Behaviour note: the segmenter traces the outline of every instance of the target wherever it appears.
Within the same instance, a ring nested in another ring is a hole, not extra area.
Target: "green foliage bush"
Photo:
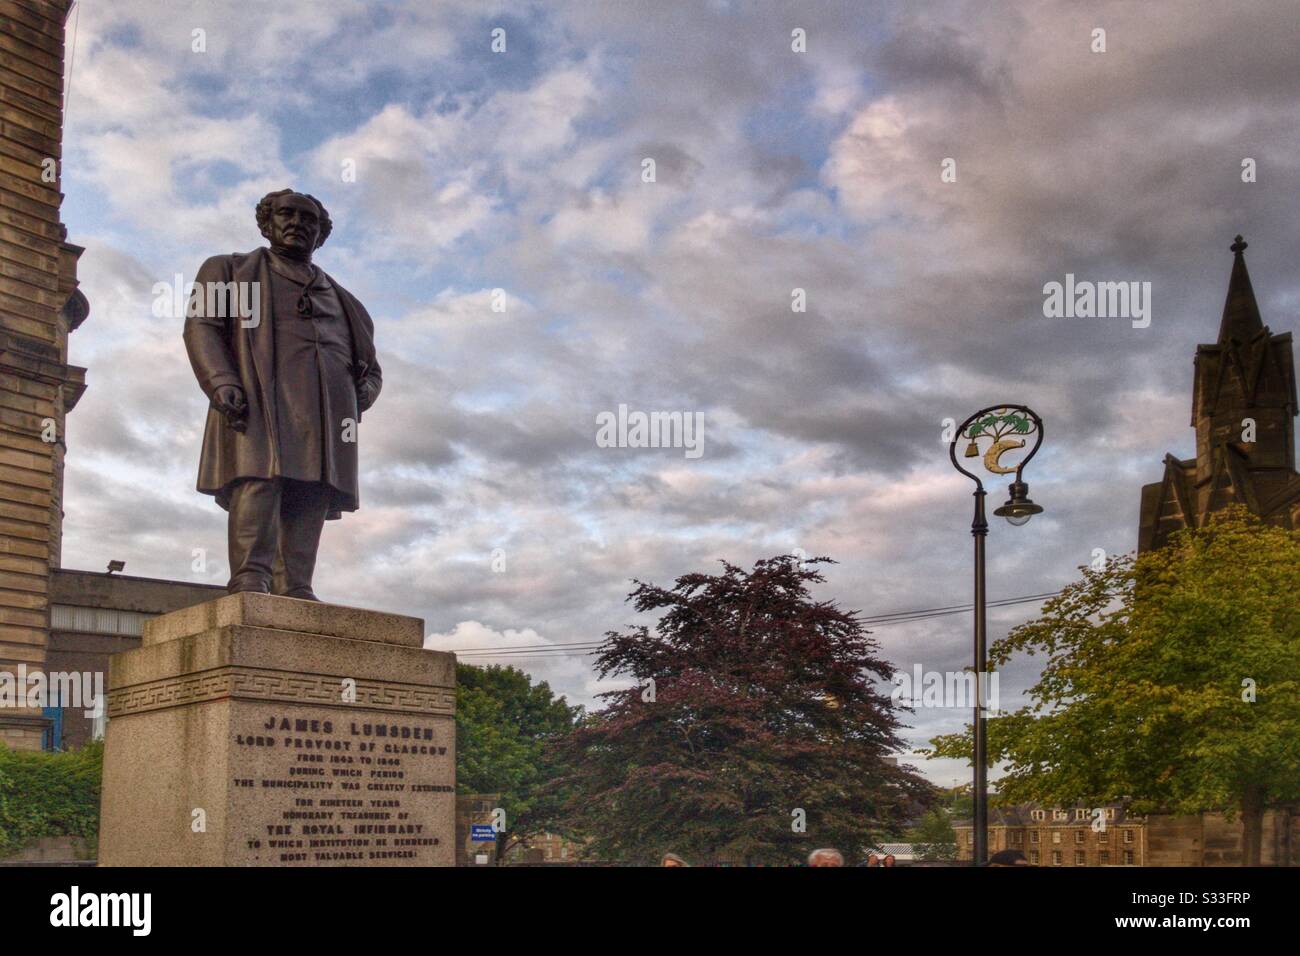
[[[78,836],[94,842],[98,834],[103,750],[102,742],[94,741],[79,750],[57,753],[14,751],[0,744],[0,856],[13,854],[41,837]]]

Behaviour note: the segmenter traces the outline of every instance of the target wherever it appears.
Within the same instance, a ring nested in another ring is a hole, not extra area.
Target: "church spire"
[[[1217,343],[1222,345],[1233,339],[1242,344],[1249,342],[1264,328],[1244,259],[1244,251],[1248,245],[1241,235],[1237,235],[1230,249],[1235,255]]]
[[[1267,523],[1289,528],[1300,528],[1300,472],[1296,472],[1294,419],[1300,414],[1291,333],[1272,334],[1264,327],[1243,255],[1247,243],[1238,235],[1231,247],[1234,258],[1217,344],[1198,344],[1195,359],[1191,425],[1196,429],[1196,456],[1193,460],[1166,455],[1164,480],[1143,486],[1138,551],[1147,551],[1164,546],[1171,534],[1182,528],[1204,527],[1209,515],[1232,503],[1242,504]]]

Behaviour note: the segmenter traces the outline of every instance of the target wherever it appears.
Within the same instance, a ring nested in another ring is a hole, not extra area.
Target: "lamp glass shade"
[[[1033,515],[1041,513],[1044,509],[1026,497],[1013,497],[995,511],[994,515],[1006,518],[1008,522],[1014,526],[1021,526],[1028,522]]]

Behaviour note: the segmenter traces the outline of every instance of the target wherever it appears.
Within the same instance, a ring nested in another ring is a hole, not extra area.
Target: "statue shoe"
[[[267,582],[256,577],[245,576],[241,579],[234,579],[227,585],[227,591],[231,594],[243,592],[260,593],[270,593],[270,587]]]

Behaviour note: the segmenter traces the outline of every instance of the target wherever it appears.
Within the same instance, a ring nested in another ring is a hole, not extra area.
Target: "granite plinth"
[[[236,594],[147,621],[143,647],[114,656],[110,662],[99,858],[101,865],[454,865],[455,761],[455,658],[452,654],[421,649],[424,622],[414,618],[266,595]]]
[[[386,643],[421,648],[424,637],[423,621],[419,618],[271,595],[245,592],[226,596],[148,620],[144,623],[142,644],[147,645],[165,642],[215,628],[238,625],[267,628],[363,641]]]

